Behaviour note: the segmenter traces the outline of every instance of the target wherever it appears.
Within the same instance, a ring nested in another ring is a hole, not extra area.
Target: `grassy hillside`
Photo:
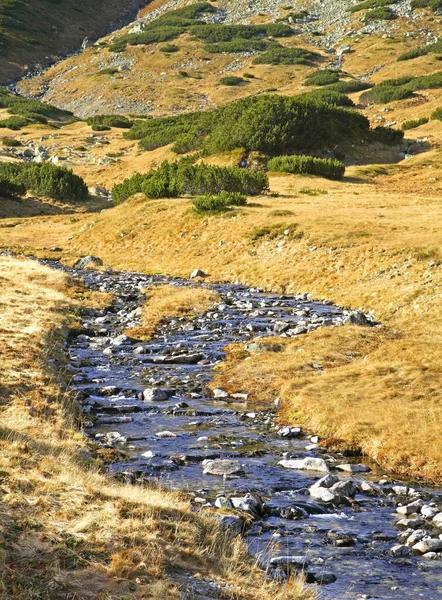
[[[34,0],[30,2],[23,0],[0,0],[0,50],[2,57],[0,64],[0,83],[18,75],[25,66],[38,63],[48,63],[47,57],[56,57],[78,47],[86,36],[94,38],[105,32],[110,23],[119,21],[122,15],[132,4],[131,0],[85,0],[80,3],[73,0]]]

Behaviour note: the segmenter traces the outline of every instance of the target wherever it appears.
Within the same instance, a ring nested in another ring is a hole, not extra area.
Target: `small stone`
[[[164,430],[166,431],[161,431],[156,433],[156,437],[161,438],[175,438],[177,437],[176,434],[170,431]]]
[[[206,277],[207,275],[203,271],[199,269],[195,269],[191,274],[189,279],[193,279],[199,277]]]
[[[390,550],[390,554],[396,557],[400,557],[409,556],[411,552],[411,550],[408,546],[401,544],[400,544],[393,546]]]
[[[161,388],[148,388],[143,391],[142,396],[143,400],[147,402],[167,401],[173,394],[172,390]]]
[[[228,392],[225,390],[221,388],[217,388],[212,391],[212,393],[214,398],[217,399],[221,399],[228,398],[229,396]]]
[[[341,464],[336,466],[336,469],[346,472],[355,473],[364,473],[372,471],[369,467],[363,464],[355,464],[347,463],[345,464]]]
[[[239,461],[230,460],[226,459],[216,459],[214,460],[205,460],[202,462],[203,470],[203,474],[213,475],[218,476],[223,476],[223,477],[242,474],[243,470],[241,465]]]

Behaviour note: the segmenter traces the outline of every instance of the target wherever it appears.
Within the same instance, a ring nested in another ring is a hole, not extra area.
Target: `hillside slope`
[[[73,0],[35,0],[28,2],[21,0],[0,0],[0,50],[2,57],[0,64],[0,83],[4,83],[10,79],[18,76],[24,68],[40,64],[47,65],[58,55],[64,55],[80,46],[84,38],[88,37],[93,40],[121,22],[122,18],[146,3],[139,0],[84,0],[80,3]]]

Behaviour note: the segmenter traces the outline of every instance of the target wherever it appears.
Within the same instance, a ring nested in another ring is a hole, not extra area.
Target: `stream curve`
[[[244,534],[250,549],[270,576],[283,580],[289,570],[304,571],[308,581],[318,583],[319,597],[324,600],[403,599],[442,600],[442,492],[386,478],[357,465],[360,459],[329,454],[297,428],[278,426],[275,406],[247,404],[247,393],[230,396],[222,389],[210,394],[207,389],[214,366],[225,358],[223,349],[227,344],[272,335],[300,335],[319,327],[341,325],[349,316],[341,309],[328,303],[312,302],[307,295],[280,296],[247,286],[232,284],[209,284],[148,274],[74,269],[46,262],[82,280],[89,288],[114,294],[113,304],[105,309],[86,309],[82,317],[82,329],[67,341],[72,381],[85,417],[87,436],[105,448],[118,448],[126,458],[110,465],[115,476],[128,483],[156,482],[168,489],[187,491],[195,507],[211,507],[232,534]],[[206,312],[195,316],[166,319],[147,343],[125,337],[123,331],[138,324],[145,288],[165,284],[180,286],[205,286],[217,292],[222,300]],[[259,340],[254,340],[251,350],[259,350]],[[248,527],[244,526],[243,514],[247,516]],[[343,471],[336,467],[351,464]]]

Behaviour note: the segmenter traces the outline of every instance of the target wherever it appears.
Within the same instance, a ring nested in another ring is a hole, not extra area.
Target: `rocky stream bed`
[[[86,420],[86,434],[100,446],[121,451],[122,459],[109,467],[116,477],[130,484],[149,482],[188,493],[196,510],[207,508],[235,535],[244,535],[252,553],[270,576],[283,580],[289,570],[306,572],[307,582],[318,583],[319,598],[333,600],[378,598],[435,600],[442,597],[442,492],[395,481],[360,464],[360,458],[333,455],[317,445],[317,438],[305,436],[301,428],[284,426],[277,422],[277,406],[247,404],[247,392],[231,395],[221,389],[210,392],[207,388],[214,366],[224,359],[224,346],[235,341],[247,342],[250,352],[259,351],[259,336],[306,334],[317,327],[336,326],[349,321],[368,327],[374,324],[362,314],[342,310],[329,304],[311,301],[306,295],[280,296],[242,285],[213,284],[132,273],[71,269],[50,262],[50,266],[64,269],[93,289],[114,294],[113,306],[100,310],[84,309],[82,329],[67,341],[70,373]],[[164,284],[183,286],[205,285],[219,293],[222,300],[205,313],[190,317],[167,319],[147,343],[128,338],[123,331],[138,324],[144,297],[143,289]]]

